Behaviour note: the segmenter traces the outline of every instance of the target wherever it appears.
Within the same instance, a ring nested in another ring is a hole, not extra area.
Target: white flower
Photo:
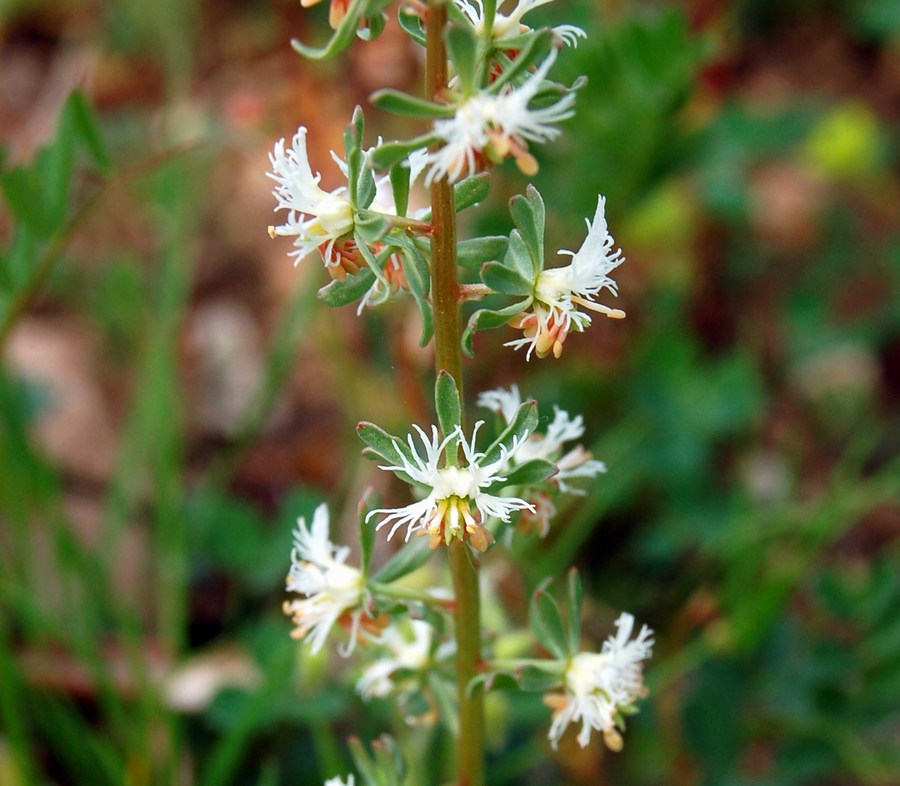
[[[425,179],[426,187],[434,180],[447,176],[450,181],[457,181],[463,174],[472,175],[478,171],[485,158],[497,163],[512,154],[523,173],[532,174],[538,170],[535,160],[527,151],[527,142],[545,142],[557,138],[561,132],[553,125],[573,115],[574,93],[568,92],[554,104],[530,110],[528,105],[537,93],[556,57],[554,50],[521,87],[505,89],[497,96],[482,91],[466,98],[457,106],[454,117],[435,120],[434,131],[445,142],[439,149],[429,154],[427,162],[430,166]]]
[[[324,786],[355,786],[355,779],[353,774],[350,774],[345,782],[340,776],[332,778],[328,780],[324,783]]]
[[[517,36],[532,29],[521,23],[522,17],[533,9],[551,2],[551,0],[521,0],[508,16],[496,10],[491,34],[491,38],[496,41]],[[483,36],[485,32],[484,15],[484,9],[482,0],[476,0],[474,5],[467,0],[456,0],[456,4],[459,8],[469,19],[479,34]],[[583,38],[587,36],[584,30],[573,25],[562,25],[553,28],[554,34],[566,44],[572,46],[577,46],[578,38]]]
[[[615,295],[617,290],[616,282],[607,275],[624,261],[620,249],[613,251],[614,241],[608,230],[605,214],[605,197],[599,196],[593,222],[587,221],[588,234],[579,251],[560,250],[559,254],[571,255],[572,260],[567,266],[543,270],[535,282],[531,312],[523,312],[510,323],[523,331],[526,337],[505,343],[515,349],[528,346],[527,358],[534,352],[543,358],[552,351],[557,358],[561,355],[563,344],[569,332],[582,332],[591,322],[590,315],[579,310],[579,307],[613,318],[624,318],[624,312],[595,302],[594,298],[605,288]]]
[[[582,437],[584,433],[584,423],[582,415],[571,417],[566,411],[554,406],[554,418],[550,423],[545,434],[532,433],[523,443],[515,455],[515,464],[520,465],[535,459],[546,460],[557,465],[558,472],[552,479],[563,493],[584,494],[583,490],[569,485],[566,481],[576,478],[590,478],[607,471],[604,463],[593,459],[591,454],[580,445],[565,451],[565,444]],[[501,388],[481,393],[477,401],[478,405],[499,413],[506,423],[511,423],[522,400],[518,387],[514,385],[507,389]]]
[[[636,637],[631,639],[634,623],[633,615],[623,613],[616,621],[617,633],[606,641],[600,653],[579,653],[570,660],[564,675],[564,695],[552,694],[545,699],[555,711],[548,737],[554,749],[570,723],[581,721],[582,727],[577,739],[582,748],[588,744],[592,729],[601,732],[610,749],[620,749],[622,741],[616,727],[620,710],[631,705],[647,693],[643,684],[642,661],[652,656],[653,632],[644,624]]]
[[[501,415],[504,422],[508,424],[513,420],[518,409],[522,403],[522,398],[517,385],[513,384],[509,389],[500,388],[480,393],[477,401],[477,405]]]
[[[285,139],[278,140],[270,157],[273,172],[267,174],[278,184],[273,192],[278,202],[276,210],[287,210],[288,214],[284,224],[268,228],[271,236],[295,236],[293,256],[299,261],[318,247],[327,268],[339,267],[340,255],[335,250],[335,242],[354,228],[353,207],[346,197],[347,189],[342,186],[329,193],[319,187],[321,175],[311,173],[306,144],[307,128],[300,127],[293,138],[291,147],[285,149]]]
[[[428,623],[420,620],[410,620],[411,637],[394,625],[387,627],[375,641],[387,650],[387,655],[367,666],[356,685],[356,689],[364,699],[388,696],[396,687],[392,676],[400,669],[419,671],[425,668],[430,660],[433,629]]]
[[[298,527],[294,535],[294,547],[291,555],[292,563],[287,580],[287,590],[299,593],[308,597],[284,602],[284,613],[291,615],[297,627],[292,633],[293,638],[302,639],[310,634],[311,652],[319,652],[334,623],[349,612],[352,622],[349,646],[342,654],[352,651],[363,609],[364,581],[362,573],[357,569],[345,564],[349,551],[348,547],[336,547],[329,539],[329,520],[327,508],[323,503],[314,512],[312,526],[308,527],[304,518],[298,519]]]
[[[475,424],[471,440],[467,443],[459,425],[440,441],[437,428],[433,426],[430,440],[421,428],[414,426],[420,438],[425,457],[420,456],[411,434],[407,437],[410,459],[394,444],[401,456],[401,464],[396,466],[381,466],[385,470],[403,473],[416,483],[430,489],[425,498],[402,508],[372,510],[366,520],[377,514],[386,514],[377,525],[378,529],[390,523],[389,540],[400,526],[407,526],[406,540],[416,531],[421,530],[431,536],[433,547],[442,542],[449,544],[451,538],[467,539],[477,549],[484,552],[493,539],[483,525],[487,519],[493,517],[507,523],[515,510],[533,510],[533,506],[521,499],[488,493],[486,489],[507,479],[498,473],[523,442],[515,439],[510,447],[502,447],[496,460],[482,465],[485,454],[475,451],[476,434],[483,421]],[[465,458],[465,466],[443,466],[442,458],[449,444],[455,452],[458,443]]]

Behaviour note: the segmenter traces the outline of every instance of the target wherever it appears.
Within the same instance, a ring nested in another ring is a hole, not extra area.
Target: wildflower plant
[[[333,644],[341,655],[361,658],[357,689],[364,700],[391,696],[408,723],[443,722],[456,736],[457,784],[484,784],[484,692],[500,686],[542,692],[548,709],[548,741],[554,749],[570,726],[580,727],[576,742],[585,747],[596,732],[613,751],[622,748],[626,719],[645,692],[641,670],[654,645],[651,631],[625,612],[615,621],[616,631],[598,650],[581,641],[582,588],[578,574],[571,571],[564,608],[542,583],[533,594],[529,620],[536,658],[503,659],[492,652],[482,629],[479,572],[481,561],[532,530],[541,538],[553,527],[558,495],[578,495],[607,468],[581,445],[583,419],[557,408],[546,425],[540,424],[537,401],[522,398],[517,386],[480,393],[476,402],[489,416],[471,425],[463,391],[463,355],[474,355],[477,332],[506,330],[503,344],[532,358],[561,357],[568,335],[588,330],[596,314],[618,319],[625,313],[601,301],[601,292],[617,295],[612,273],[624,260],[607,227],[604,198],[599,195],[582,244],[564,265],[546,264],[543,199],[531,184],[510,202],[512,228],[508,235],[457,239],[456,216],[488,195],[491,167],[511,157],[525,176],[538,171],[533,149],[557,138],[574,112],[580,80],[568,86],[550,78],[557,59],[587,34],[578,27],[532,28],[522,19],[549,0],[522,0],[501,14],[494,0],[432,0],[399,5],[398,21],[413,42],[425,48],[426,91],[423,97],[385,88],[370,99],[378,108],[427,123],[419,136],[366,146],[363,110],[357,107],[345,131],[343,156],[331,154],[345,184],[326,192],[308,156],[305,127],[275,145],[270,161],[281,225],[270,227],[270,235],[293,237],[295,262],[309,264],[320,258],[327,276],[318,298],[328,306],[374,307],[411,296],[421,316],[421,344],[433,343],[435,356],[434,421],[397,436],[368,421],[357,426],[365,454],[409,486],[409,499],[393,507],[360,503],[360,565],[350,564],[348,547],[332,544],[326,505],[298,523],[284,609],[296,626],[294,634],[315,652]],[[370,40],[383,29],[389,3],[382,0],[332,0],[329,17],[335,34],[322,50],[294,42],[299,53],[316,58],[338,54],[356,38]],[[374,741],[371,756],[357,740],[350,746],[365,783],[403,783],[402,756],[391,740]],[[447,559],[453,588],[416,589],[401,580],[431,559]],[[373,573],[370,565],[375,537],[384,537],[400,547],[386,564]],[[411,211],[410,192],[418,182],[430,191],[430,208]]]

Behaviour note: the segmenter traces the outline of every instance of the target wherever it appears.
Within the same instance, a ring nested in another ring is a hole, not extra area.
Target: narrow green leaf
[[[518,229],[514,229],[510,234],[507,250],[502,263],[509,268],[518,271],[520,275],[535,282],[542,269],[539,262],[534,259]]]
[[[346,49],[355,38],[361,16],[368,0],[353,0],[348,8],[344,17],[325,46],[318,48],[308,46],[296,39],[292,39],[291,45],[294,50],[308,59],[319,60],[330,57]]]
[[[39,185],[33,173],[22,167],[16,167],[5,171],[0,174],[0,183],[9,208],[18,220],[43,235],[52,234],[56,229],[49,212],[45,207],[45,202],[41,194]]]
[[[540,459],[534,459],[517,466],[506,474],[506,480],[497,485],[502,487],[511,486],[524,486],[538,484],[557,474],[558,468],[552,462]]]
[[[486,261],[500,261],[504,257],[509,241],[506,236],[487,236],[460,241],[457,245],[457,262],[460,266],[470,268],[480,267]]]
[[[368,753],[359,738],[355,737],[351,737],[348,741],[351,757],[358,773],[367,786],[380,786],[380,777],[376,767],[370,759]]]
[[[332,307],[341,307],[359,300],[371,287],[375,278],[371,270],[363,268],[355,276],[349,276],[343,281],[334,280],[318,290],[317,297],[323,304]]]
[[[382,270],[384,258],[379,261],[370,249],[368,243],[380,238],[386,228],[380,224],[377,217],[370,221],[357,219],[355,226],[354,238],[357,248],[371,271],[384,285],[388,286]]]
[[[374,423],[363,421],[357,424],[357,434],[362,440],[374,453],[378,457],[393,465],[402,465],[404,455],[409,456],[404,449],[405,445],[401,439],[390,434]]]
[[[384,584],[393,583],[421,567],[427,562],[433,551],[429,546],[427,538],[417,538],[411,542],[404,545],[401,549],[394,553],[381,569],[372,577],[374,581]]]
[[[461,405],[459,393],[456,382],[453,376],[442,368],[438,373],[435,385],[435,405],[440,429],[443,435],[449,435],[461,422]]]
[[[383,143],[374,148],[369,154],[369,159],[371,166],[378,170],[388,170],[396,164],[407,158],[409,154],[421,148],[427,147],[439,140],[432,132],[409,140]]]
[[[501,309],[480,309],[472,313],[463,332],[461,339],[462,349],[470,358],[473,354],[473,343],[474,333],[478,331],[498,328],[508,323],[511,319],[527,309],[533,299],[529,297],[524,300],[512,304]]]
[[[524,242],[529,251],[537,272],[543,270],[544,246],[545,212],[544,204],[540,194],[535,187],[529,184],[525,196],[517,195],[510,202],[510,212],[515,223],[521,233]]]
[[[444,34],[448,55],[455,68],[459,83],[459,88],[463,95],[470,95],[476,86],[475,81],[477,65],[477,48],[478,42],[471,25],[449,25],[445,30]]]
[[[376,195],[376,184],[373,171],[363,160],[361,163],[356,189],[356,207],[359,209],[366,209],[370,207]]]
[[[60,114],[56,132],[53,142],[39,154],[36,164],[41,181],[41,190],[44,203],[50,220],[55,227],[61,226],[65,218],[68,202],[69,190],[75,163],[76,136],[72,106],[68,101]]]
[[[508,450],[512,447],[514,442],[519,442],[526,438],[529,434],[533,434],[538,422],[537,400],[532,399],[521,403],[511,422],[500,432],[500,436],[495,439],[484,453],[482,463],[488,464],[499,459],[504,448]]]
[[[76,90],[70,96],[68,100],[68,108],[72,115],[74,127],[97,166],[104,172],[108,172],[110,168],[110,162],[100,131],[99,125],[93,111],[83,93]]]
[[[480,276],[483,283],[496,293],[511,295],[526,296],[532,293],[534,286],[533,281],[525,278],[518,271],[499,262],[492,261],[484,264],[480,272]]]
[[[529,665],[518,671],[518,683],[521,690],[528,692],[546,692],[559,686],[563,680],[559,667],[556,662],[550,662],[547,669]]]
[[[455,738],[459,736],[459,725],[458,704],[454,686],[450,685],[440,674],[430,669],[427,673],[427,680],[438,707],[441,721]],[[477,687],[472,689],[477,690]]]
[[[420,16],[400,9],[396,15],[401,27],[410,37],[414,41],[422,46],[426,46],[426,37]]]
[[[411,238],[399,234],[391,237],[391,241],[402,249],[402,264],[410,292],[416,302],[422,318],[422,331],[420,337],[420,346],[426,346],[433,334],[433,311],[429,300],[430,284],[430,272],[427,262]]]
[[[390,167],[389,176],[392,189],[395,207],[398,216],[405,216],[407,212],[410,189],[410,177],[411,173],[409,165],[406,161],[401,161]]]
[[[549,29],[544,29],[530,34],[527,42],[519,51],[513,60],[489,86],[489,91],[496,94],[507,84],[517,84],[521,77],[527,76],[533,67],[539,64],[550,54],[553,44],[553,31]]]
[[[568,573],[568,606],[567,610],[568,632],[568,648],[571,655],[577,654],[580,650],[581,642],[581,612],[583,600],[583,587],[580,574],[573,566]]]
[[[360,179],[364,165],[364,156],[362,152],[362,140],[364,129],[364,120],[361,108],[357,106],[354,111],[350,123],[345,127],[343,137],[350,200],[352,204],[359,205],[360,200],[358,194]]]
[[[361,569],[364,576],[368,575],[375,538],[375,527],[366,523],[366,517],[369,511],[377,507],[378,501],[372,489],[366,489],[358,504],[358,524],[360,541],[361,561]]]
[[[362,238],[364,246],[382,241],[390,230],[390,221],[382,214],[373,211],[359,210],[354,224],[357,237],[357,244]],[[361,253],[365,256],[365,252],[360,249]],[[371,250],[366,249],[371,255]],[[383,266],[379,265],[379,270]]]
[[[529,611],[529,621],[533,632],[539,643],[558,658],[562,659],[567,657],[567,637],[560,609],[556,601],[546,590],[549,580],[541,584],[532,596]]]
[[[500,458],[503,448],[510,449],[514,442],[518,442],[533,434],[538,423],[538,415],[537,402],[533,399],[524,402],[519,406],[512,420],[488,448],[482,461],[483,464],[488,464]]]
[[[457,213],[471,206],[478,204],[486,198],[490,189],[491,177],[489,172],[483,172],[463,180],[454,186],[454,205]]]
[[[377,108],[400,116],[427,119],[453,117],[456,108],[446,104],[442,104],[421,98],[393,89],[382,89],[373,93],[368,100]]]

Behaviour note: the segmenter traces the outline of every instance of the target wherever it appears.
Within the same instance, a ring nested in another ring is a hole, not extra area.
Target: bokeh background
[[[0,357],[0,784],[314,784],[350,770],[344,737],[375,738],[398,712],[384,701],[363,705],[349,685],[358,661],[303,655],[280,608],[294,522],[326,497],[345,540],[354,538],[356,500],[368,484],[397,499],[402,492],[360,457],[353,426],[362,416],[396,430],[429,421],[430,354],[417,346],[418,318],[411,302],[357,315],[315,303],[326,275],[315,259],[291,266],[288,241],[266,237],[273,214],[267,155],[275,140],[307,125],[313,165],[333,187],[339,175],[329,158],[353,107],[379,86],[418,90],[422,63],[395,26],[336,60],[311,65],[290,51],[289,40],[324,40],[326,8],[303,9],[294,0],[58,0],[0,1]],[[521,541],[518,573],[489,558],[494,604],[522,623],[530,589],[576,563],[590,591],[586,636],[598,646],[621,607],[656,629],[658,647],[647,676],[651,691],[617,755],[566,740],[557,755],[546,744],[548,712],[538,697],[491,699],[491,784],[897,786],[900,778],[900,195],[897,134],[900,117],[900,4],[895,0],[688,0],[684,3],[557,0],[542,18],[583,25],[590,37],[558,61],[564,75],[589,77],[560,145],[539,150],[538,185],[549,207],[548,248],[577,248],[599,192],[606,195],[610,226],[628,261],[617,272],[625,321],[598,321],[588,333],[569,338],[562,361],[532,361],[499,345],[513,333],[480,334],[467,374],[469,393],[517,380],[524,392],[586,416],[588,444],[610,471],[562,513],[546,542]],[[513,167],[496,169],[490,202],[462,216],[464,231],[506,233],[506,199],[525,185]],[[449,758],[446,735],[427,728],[408,732],[414,785],[438,782]],[[401,136],[414,130],[370,109],[368,138]]]

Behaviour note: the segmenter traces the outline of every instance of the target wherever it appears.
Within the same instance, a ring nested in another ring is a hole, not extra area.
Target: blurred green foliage
[[[521,596],[576,561],[587,580],[585,636],[597,645],[622,607],[658,631],[649,702],[630,723],[624,753],[600,761],[596,750],[551,755],[545,739],[548,711],[537,697],[491,696],[491,783],[743,784],[756,786],[893,785],[900,780],[900,461],[900,348],[897,123],[874,93],[758,94],[749,88],[766,42],[818,24],[868,66],[897,52],[898,3],[884,0],[784,4],[749,0],[728,5],[699,31],[682,10],[645,2],[600,15],[586,2],[573,8],[590,37],[560,59],[570,80],[584,72],[589,78],[559,148],[544,150],[537,184],[548,206],[548,250],[575,247],[598,191],[608,197],[612,231],[630,258],[618,275],[628,321],[570,338],[565,365],[528,365],[480,340],[472,391],[516,380],[525,393],[585,415],[594,450],[611,472],[565,511],[547,541],[517,543],[525,568]],[[342,665],[301,653],[278,610],[294,521],[327,496],[319,474],[248,480],[248,455],[265,440],[267,419],[290,397],[298,349],[305,335],[317,333],[322,373],[336,383],[337,427],[326,451],[345,451],[331,497],[337,509],[366,475],[351,439],[358,402],[382,388],[378,402],[397,423],[420,418],[413,395],[394,394],[392,345],[378,340],[367,357],[354,337],[315,316],[316,279],[307,276],[271,321],[259,383],[228,438],[203,443],[189,417],[181,343],[190,312],[203,299],[199,237],[214,231],[210,208],[223,129],[193,146],[145,138],[159,107],[96,114],[78,91],[61,108],[53,137],[28,163],[0,156],[0,176],[9,229],[0,252],[0,346],[28,314],[74,314],[89,322],[128,381],[113,475],[87,490],[98,498],[102,524],[94,542],[80,538],[70,503],[71,471],[48,458],[35,430],[55,407],[54,391],[19,376],[10,362],[0,369],[0,784],[316,783],[351,770],[342,737],[376,738],[397,710],[377,701],[366,706],[334,677]],[[182,101],[197,70],[196,33],[203,11],[195,4],[127,2],[107,8],[104,46],[120,53],[150,52],[164,73],[163,110]],[[159,674],[198,665],[213,652],[232,654],[249,675],[191,709],[173,708]],[[411,729],[403,741],[414,786],[442,768],[450,742],[437,730]],[[125,193],[150,243],[97,243],[95,222]],[[480,228],[508,232],[506,197],[521,190],[521,179],[502,169]],[[114,576],[133,533],[147,557],[123,594]],[[387,337],[403,323],[375,314],[364,323]],[[0,20],[13,27],[29,3],[0,5]],[[786,83],[797,62],[782,60]]]

